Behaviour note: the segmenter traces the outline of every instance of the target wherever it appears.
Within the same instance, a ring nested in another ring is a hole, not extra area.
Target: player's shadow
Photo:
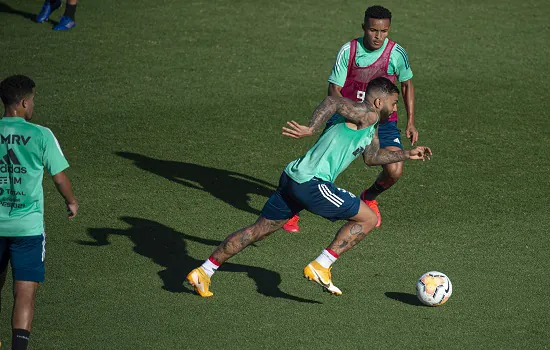
[[[116,152],[116,154],[122,157],[133,161],[137,167],[163,177],[176,183],[195,189],[204,191],[238,209],[259,215],[260,211],[254,208],[249,205],[250,198],[249,194],[255,194],[268,197],[272,194],[275,188],[273,185],[263,180],[255,178],[245,174],[226,170],[213,168],[185,162],[161,160],[138,154],[129,152]]]
[[[418,299],[416,295],[414,294],[398,292],[386,292],[385,294],[387,297],[404,303],[415,306],[424,306]]]
[[[32,21],[35,21],[37,13],[31,13],[15,9],[3,2],[0,2],[0,13],[6,13],[20,16]],[[53,25],[57,25],[59,23],[50,19],[47,21],[53,24]]]
[[[78,240],[79,244],[89,246],[106,246],[110,244],[109,237],[113,235],[126,236],[135,244],[134,251],[139,254],[150,259],[165,269],[157,273],[163,282],[163,289],[176,293],[182,292],[193,293],[183,283],[188,272],[204,262],[191,257],[188,252],[186,241],[192,241],[211,246],[217,246],[222,242],[215,240],[201,238],[176,231],[171,228],[154,221],[132,217],[121,217],[120,219],[131,226],[127,229],[97,228],[88,228],[88,234],[93,241]],[[281,277],[279,273],[259,267],[230,263],[224,263],[218,271],[237,272],[245,273],[255,281],[258,292],[268,297],[289,299],[295,301],[309,303],[321,303],[317,301],[302,298],[288,294],[280,290]]]

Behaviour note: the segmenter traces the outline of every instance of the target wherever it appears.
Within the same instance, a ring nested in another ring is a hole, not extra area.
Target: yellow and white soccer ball
[[[437,271],[431,271],[422,275],[418,280],[416,284],[416,293],[419,300],[424,304],[430,306],[438,306],[444,304],[449,299],[452,294],[452,285],[450,279],[444,274]]]

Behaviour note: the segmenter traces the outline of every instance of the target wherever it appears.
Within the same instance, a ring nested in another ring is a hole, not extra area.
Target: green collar
[[[26,122],[26,121],[23,117],[15,116],[5,116],[0,119],[1,121],[10,122]]]

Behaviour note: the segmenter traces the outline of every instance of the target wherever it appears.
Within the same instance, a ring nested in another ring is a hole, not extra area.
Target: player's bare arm
[[[401,83],[401,88],[407,116],[406,136],[410,141],[413,146],[418,140],[418,132],[415,126],[414,103],[414,85],[411,79]]]
[[[331,82],[329,82],[328,91],[328,96],[341,97],[342,97],[341,91],[343,87],[335,84]]]
[[[283,127],[283,135],[295,138],[300,138],[310,136],[317,131],[336,113],[340,114],[348,121],[356,125],[360,129],[367,127],[377,122],[378,117],[375,111],[369,108],[366,104],[352,101],[342,97],[327,96],[319,106],[315,110],[310,121],[309,126],[304,126],[294,121],[287,122],[288,127]]]
[[[71,183],[69,179],[65,173],[62,171],[52,177],[57,189],[62,196],[65,200],[65,203],[67,207],[68,215],[69,219],[73,218],[77,215],[78,209],[78,202],[75,197],[73,192]]]
[[[366,103],[355,102],[342,97],[327,96],[319,106],[315,109],[309,126],[314,132],[318,130],[336,113],[340,114],[342,116],[348,121],[358,126],[358,128],[365,128],[377,122],[378,118],[374,110],[368,107]]]
[[[410,150],[389,151],[389,150],[380,148],[379,140],[376,132],[371,143],[366,149],[363,154],[363,158],[366,165],[373,166],[401,162],[408,159],[415,160],[430,160],[432,153],[430,148],[423,146],[417,146]]]

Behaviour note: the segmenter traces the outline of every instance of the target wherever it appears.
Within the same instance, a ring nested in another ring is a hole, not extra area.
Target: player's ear
[[[382,100],[380,98],[376,98],[373,102],[373,104],[375,108],[380,109],[380,108],[382,104]]]
[[[20,103],[22,108],[23,107],[25,109],[29,106],[29,102],[32,100],[34,95],[32,94],[28,94],[30,95],[26,95],[21,99]]]

